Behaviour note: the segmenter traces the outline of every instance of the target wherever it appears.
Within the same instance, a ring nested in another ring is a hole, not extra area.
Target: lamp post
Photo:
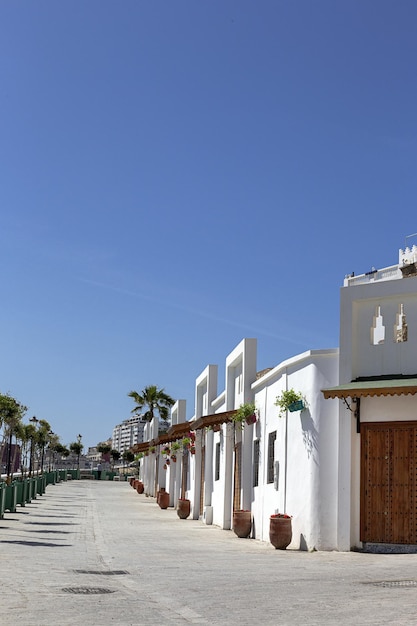
[[[6,481],[9,485],[11,481],[11,462],[12,444],[12,440],[13,432],[11,424],[9,427],[10,428],[8,445],[7,452],[7,467],[6,471],[7,473],[7,477]]]
[[[45,473],[44,472],[44,463],[45,449],[47,442],[47,438],[53,433],[51,430],[47,432],[44,431],[42,435],[42,443],[41,462],[41,474]]]
[[[50,447],[51,443],[51,436],[55,434],[51,429],[48,433],[49,440],[48,444],[49,456],[49,473],[51,470],[51,451]]]
[[[78,434],[77,439],[77,443],[78,443],[80,447],[79,447],[77,463],[77,468],[79,471],[80,463],[80,455],[82,451],[82,445],[81,441],[82,439],[82,435],[80,434]]]
[[[34,447],[34,434],[32,434],[31,439],[30,461],[29,470],[29,477],[31,477],[34,469],[33,467]],[[35,428],[39,420],[34,416],[29,420],[33,424]]]

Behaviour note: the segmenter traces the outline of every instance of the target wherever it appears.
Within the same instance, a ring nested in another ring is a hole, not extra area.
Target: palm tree
[[[169,416],[169,410],[176,401],[171,397],[165,393],[164,389],[160,389],[155,385],[151,385],[144,388],[141,393],[134,391],[132,391],[127,395],[132,398],[137,405],[130,411],[135,414],[141,413],[142,409],[146,407],[146,411],[143,413],[142,418],[150,422],[155,416],[155,412],[157,412],[162,430],[166,430],[168,426]]]

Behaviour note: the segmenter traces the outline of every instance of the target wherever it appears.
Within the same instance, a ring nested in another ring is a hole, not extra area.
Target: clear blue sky
[[[27,415],[47,419],[65,444],[81,433],[86,447],[110,436],[113,426],[129,416],[133,404],[127,393],[155,383],[175,398],[187,399],[187,417],[194,415],[194,380],[209,362],[220,364],[219,390],[224,389],[224,358],[243,337],[258,337],[258,370],[308,349],[339,346],[339,289],[346,274],[395,264],[406,235],[417,232],[416,198],[417,98],[417,3],[413,0],[122,0],[14,0],[0,5],[0,271],[2,296],[0,306],[0,393],[10,393],[30,408]]]

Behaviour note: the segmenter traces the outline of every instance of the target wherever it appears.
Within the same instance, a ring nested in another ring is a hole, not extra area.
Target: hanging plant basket
[[[300,411],[306,408],[307,405],[304,397],[301,392],[296,392],[293,388],[288,390],[282,391],[280,395],[276,397],[275,405],[279,407],[279,417],[283,417],[286,413],[286,411],[293,412]]]
[[[245,423],[249,425],[256,422],[256,408],[254,403],[242,403],[236,411],[231,417],[231,419],[239,428],[243,428]]]
[[[294,412],[303,410],[305,408],[304,401],[302,400],[298,400],[294,402],[293,401],[290,405],[289,403],[288,409],[290,412]]]
[[[248,416],[245,418],[246,424],[250,425],[256,423],[257,419],[256,415],[254,412],[252,415]]]

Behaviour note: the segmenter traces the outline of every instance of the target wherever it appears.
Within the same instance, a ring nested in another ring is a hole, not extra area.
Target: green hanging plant
[[[279,417],[283,417],[287,410],[291,412],[303,410],[306,406],[306,402],[304,397],[301,392],[297,392],[291,388],[290,390],[284,391],[278,396],[277,396],[275,401],[275,405],[279,407]]]
[[[249,424],[256,422],[256,407],[254,403],[244,403],[239,406],[236,413],[231,416],[231,420],[236,424],[243,428],[245,422]]]

